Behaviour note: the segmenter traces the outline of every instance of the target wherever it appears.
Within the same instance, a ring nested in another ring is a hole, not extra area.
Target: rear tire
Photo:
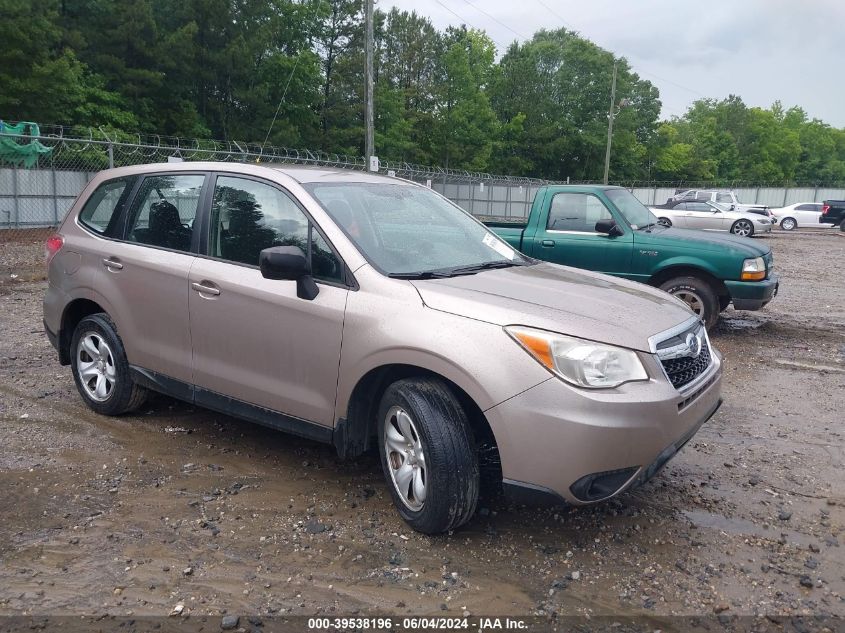
[[[467,522],[475,514],[479,493],[479,467],[473,437],[466,414],[451,390],[440,380],[429,378],[414,378],[397,381],[388,387],[382,398],[378,414],[378,427],[381,462],[392,498],[400,515],[413,529],[426,534],[436,534],[452,530]]]
[[[718,320],[720,311],[720,302],[717,294],[710,283],[700,278],[691,276],[683,276],[671,279],[660,285],[661,289],[684,301],[705,323],[705,327],[709,330],[715,325]]]
[[[72,373],[78,390],[87,406],[96,412],[105,415],[114,416],[137,409],[145,401],[148,394],[147,390],[137,385],[132,379],[124,347],[113,323],[106,313],[97,313],[84,318],[79,323],[73,333],[70,350]]]
[[[780,226],[782,230],[791,231],[797,228],[797,221],[793,218],[787,217],[780,220]]]
[[[751,221],[743,219],[739,219],[731,226],[730,231],[733,234],[746,237],[752,237],[754,233],[754,228]]]

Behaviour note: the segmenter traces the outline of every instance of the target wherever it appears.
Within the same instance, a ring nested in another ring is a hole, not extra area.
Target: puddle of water
[[[740,518],[731,518],[721,515],[704,511],[694,510],[688,510],[681,513],[698,528],[713,529],[729,534],[750,536],[770,540],[778,540],[782,534],[786,535],[787,542],[807,546],[814,539],[799,533],[786,531],[780,526],[775,526],[771,529],[765,529],[761,526],[749,520]]]

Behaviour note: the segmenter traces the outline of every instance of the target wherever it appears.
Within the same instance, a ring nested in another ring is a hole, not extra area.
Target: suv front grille
[[[672,385],[678,389],[690,383],[703,373],[710,366],[711,360],[709,346],[705,340],[700,353],[695,357],[682,357],[665,360],[661,360],[664,369]]]
[[[680,330],[669,331],[665,337],[658,341],[651,340],[652,348],[660,361],[667,377],[673,386],[679,390],[693,382],[705,373],[712,364],[713,360],[708,338],[703,324],[699,321]]]

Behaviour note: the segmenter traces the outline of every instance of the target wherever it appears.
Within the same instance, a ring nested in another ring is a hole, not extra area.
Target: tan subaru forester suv
[[[101,172],[86,187],[47,246],[49,284],[44,301],[45,329],[63,364],[70,364],[81,398],[97,413],[116,416],[139,407],[149,389],[290,433],[333,444],[342,458],[377,449],[392,498],[403,519],[423,533],[453,530],[473,517],[482,481],[491,481],[519,499],[584,504],[599,502],[650,479],[720,407],[721,362],[699,320],[678,299],[645,285],[530,259],[517,252],[456,205],[422,185],[367,173],[317,168],[197,162],[126,167]]]

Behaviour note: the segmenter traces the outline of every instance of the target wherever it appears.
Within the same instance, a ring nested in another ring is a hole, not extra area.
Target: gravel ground
[[[185,614],[320,614],[707,615],[845,615],[845,442],[842,417],[845,376],[845,301],[840,264],[845,260],[845,235],[800,232],[768,236],[782,280],[780,295],[758,313],[727,312],[711,339],[725,357],[724,406],[660,475],[637,491],[589,509],[522,509],[499,502],[482,508],[466,529],[435,539],[411,532],[393,510],[376,457],[340,462],[332,449],[164,398],[153,398],[137,415],[105,419],[86,410],[76,392],[68,368],[60,366],[40,326],[43,277],[38,266],[42,244],[0,244],[0,485],[0,615],[63,614],[167,615],[179,604]]]

